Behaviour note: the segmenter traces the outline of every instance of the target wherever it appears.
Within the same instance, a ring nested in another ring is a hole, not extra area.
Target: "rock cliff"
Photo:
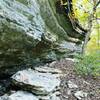
[[[0,68],[2,76],[3,74],[11,72],[12,73],[18,69],[18,70],[24,67],[22,66],[24,65],[29,64],[34,65],[38,64],[41,62],[50,62],[54,60],[59,59],[63,57],[67,57],[71,55],[73,55],[73,53],[80,52],[81,48],[81,47],[77,42],[82,40],[84,38],[83,35],[78,32],[74,30],[71,22],[69,18],[64,11],[63,12],[60,6],[59,0],[0,0]]]

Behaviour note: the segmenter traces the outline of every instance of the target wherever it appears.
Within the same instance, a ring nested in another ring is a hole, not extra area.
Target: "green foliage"
[[[100,51],[99,50],[97,51],[96,52],[89,55],[82,56],[82,55],[77,56],[77,58],[79,58],[80,59],[78,63],[76,63],[75,69],[77,73],[83,76],[85,75],[86,76],[91,76],[96,77],[100,76]]]
[[[80,24],[84,29],[88,29],[90,28],[89,25],[90,25],[89,18],[91,18],[91,15],[95,15],[93,16],[94,18],[93,22],[92,20],[91,34],[91,38],[88,43],[87,46],[85,53],[89,55],[79,55],[75,58],[80,59],[79,63],[76,63],[76,67],[75,67],[78,74],[79,74],[87,76],[100,76],[100,38],[99,31],[100,23],[99,19],[100,15],[99,11],[99,7],[97,7],[95,12],[95,14],[93,9],[95,6],[99,1],[100,0],[72,0],[74,12],[75,14],[75,18],[77,18]]]
[[[100,37],[98,29],[93,29],[92,32],[91,37],[89,38],[91,38],[87,45],[86,52],[86,53],[90,54],[96,51],[96,50],[100,50]]]
[[[78,20],[79,22],[82,26],[83,27],[87,29],[88,25],[88,21],[89,17],[93,12],[93,0],[91,0],[89,3],[89,0],[72,0],[73,2],[73,7],[75,15],[75,16]],[[90,4],[90,2],[91,2],[91,3]]]

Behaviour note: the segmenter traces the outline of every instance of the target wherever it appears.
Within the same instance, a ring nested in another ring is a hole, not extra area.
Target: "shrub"
[[[79,60],[79,62],[75,64],[75,69],[78,74],[87,76],[91,76],[96,77],[100,76],[100,50],[98,51],[97,51],[88,55],[83,56],[81,55],[77,56],[77,57]]]

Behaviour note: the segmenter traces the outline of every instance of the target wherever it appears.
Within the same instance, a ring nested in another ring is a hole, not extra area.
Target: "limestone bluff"
[[[58,7],[57,2],[58,4],[59,0],[0,0],[0,66],[1,74],[14,73],[17,69],[21,69],[22,67],[21,65],[31,64],[35,65],[38,63],[43,62],[47,62],[65,57],[71,56],[75,53],[80,52],[81,48],[81,44],[77,44],[77,40],[82,41],[84,37],[83,36],[83,35],[78,32],[74,30],[71,22],[69,18],[66,14],[57,12]]]

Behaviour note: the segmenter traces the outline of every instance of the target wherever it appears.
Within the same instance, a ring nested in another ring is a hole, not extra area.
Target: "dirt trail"
[[[61,77],[62,82],[61,83],[61,100],[80,100],[77,98],[75,97],[75,93],[79,91],[81,91],[87,94],[87,96],[83,98],[79,99],[81,100],[100,100],[100,79],[95,79],[88,77],[89,78],[84,78],[79,75],[77,75],[74,69],[74,63],[72,61],[66,60],[61,60],[59,61],[58,61],[54,63],[51,64],[52,67],[58,68],[62,70],[65,75]],[[78,86],[78,88],[69,88],[68,85],[68,81],[71,81],[73,84]]]

